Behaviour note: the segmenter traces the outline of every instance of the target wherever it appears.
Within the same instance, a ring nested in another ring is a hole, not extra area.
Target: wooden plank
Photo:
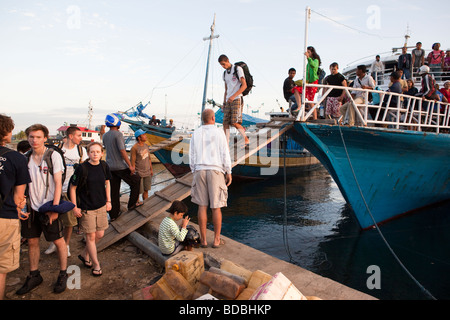
[[[292,128],[293,124],[289,124],[291,125],[287,125],[280,130],[274,135],[273,135],[263,143],[258,145],[256,148],[249,150],[249,152],[245,152],[245,155],[242,156],[237,158],[232,165],[233,167],[243,161],[247,158],[256,153],[261,149],[265,147],[266,145],[270,143],[290,129]]]
[[[151,210],[147,210],[143,207],[145,206],[140,206],[135,209],[139,214],[140,214],[145,217],[147,217],[151,214]]]
[[[176,182],[184,185],[188,187],[190,187],[193,185],[191,184],[193,183],[189,182],[179,179],[177,179]]]
[[[162,193],[163,192],[155,192],[155,195],[165,200],[165,201],[172,202],[173,200],[172,198],[167,195]]]

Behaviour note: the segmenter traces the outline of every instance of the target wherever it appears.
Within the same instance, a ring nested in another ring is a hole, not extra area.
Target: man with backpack
[[[27,165],[25,157],[19,153],[6,147],[6,144],[11,142],[12,132],[14,128],[14,123],[12,119],[6,115],[0,114],[0,301],[4,298],[7,274],[19,268],[20,252],[20,220],[22,215],[21,210],[25,204],[25,192],[26,186],[31,180],[27,169]]]
[[[28,251],[30,272],[24,284],[16,293],[22,295],[31,291],[44,281],[39,271],[40,245],[40,237],[43,231],[46,240],[54,243],[57,248],[60,270],[54,289],[54,293],[60,293],[65,290],[68,277],[67,272],[67,247],[63,237],[63,225],[58,213],[50,211],[45,213],[40,213],[39,209],[45,204],[52,200],[54,206],[59,205],[61,200],[63,179],[65,175],[65,168],[63,156],[54,149],[45,145],[48,138],[49,132],[46,126],[39,124],[35,124],[26,129],[25,133],[31,146],[31,151],[27,153],[28,163],[28,169],[32,182],[28,184],[29,207],[28,207],[30,215],[26,221],[22,221],[22,227],[21,232],[23,237],[28,239],[29,253]]]
[[[66,142],[61,143],[59,147],[64,154],[64,156],[66,167],[66,177],[63,183],[63,199],[67,201],[69,200],[69,192],[68,187],[70,179],[78,165],[85,161],[88,157],[86,149],[81,146],[82,138],[82,131],[77,127],[71,126],[66,129]],[[60,216],[64,227],[64,237],[67,247],[68,257],[70,257],[70,249],[69,245],[73,229],[78,223],[73,211],[66,212]],[[52,242],[49,247],[45,252],[45,254],[50,254],[56,251],[56,246]]]
[[[245,130],[242,126],[243,100],[243,94],[247,89],[247,82],[243,68],[237,65],[232,65],[226,55],[221,55],[218,60],[220,65],[225,69],[223,79],[225,83],[225,90],[223,108],[223,126],[227,140],[229,143],[230,134],[229,130],[231,125],[236,128],[244,138],[244,145],[246,148],[249,144],[249,140],[245,133]]]

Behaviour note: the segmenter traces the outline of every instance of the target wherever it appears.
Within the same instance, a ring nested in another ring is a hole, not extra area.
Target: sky
[[[224,86],[222,78],[223,70],[217,61],[220,54],[226,54],[232,62],[243,61],[247,63],[254,78],[254,89],[244,102],[244,112],[267,119],[266,113],[287,106],[281,87],[290,67],[297,68],[296,80],[302,78],[305,37],[305,8],[310,5],[312,11],[307,44],[314,46],[321,57],[324,70],[333,62],[338,62],[341,71],[349,64],[362,57],[371,57],[403,45],[408,26],[411,34],[410,46],[420,40],[428,51],[434,42],[441,42],[443,51],[450,47],[450,40],[446,32],[450,14],[448,10],[434,10],[431,17],[427,2],[413,0],[339,1],[198,0],[183,1],[133,0],[78,0],[64,1],[0,0],[0,112],[11,116],[15,123],[14,134],[34,123],[46,124],[53,135],[64,122],[86,124],[89,102],[94,107],[93,126],[103,124],[105,116],[109,113],[128,110],[139,103],[149,104],[144,112],[161,118],[174,119],[176,126],[194,128],[199,124],[198,117],[202,102],[209,42],[202,39],[210,35],[210,27],[216,14],[216,33],[220,37],[213,41],[207,98],[223,103]],[[448,3],[442,0],[433,1],[433,8],[446,8]]]

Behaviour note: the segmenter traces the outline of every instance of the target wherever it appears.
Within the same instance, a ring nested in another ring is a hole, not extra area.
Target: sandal
[[[96,269],[92,269],[92,271],[91,272],[94,277],[98,277],[102,276],[102,270],[101,268],[97,270]]]
[[[81,260],[86,268],[92,268],[93,265],[91,261],[86,261],[84,257],[82,255],[78,255],[79,260]]]

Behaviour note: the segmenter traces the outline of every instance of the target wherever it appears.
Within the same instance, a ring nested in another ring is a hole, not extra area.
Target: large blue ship
[[[399,216],[433,204],[439,203],[450,199],[450,134],[366,127],[356,127],[296,122],[293,130],[289,131],[292,137],[315,155],[327,169],[339,187],[341,192],[346,200],[351,206],[360,224],[363,229],[371,227],[376,223],[382,223]]]

